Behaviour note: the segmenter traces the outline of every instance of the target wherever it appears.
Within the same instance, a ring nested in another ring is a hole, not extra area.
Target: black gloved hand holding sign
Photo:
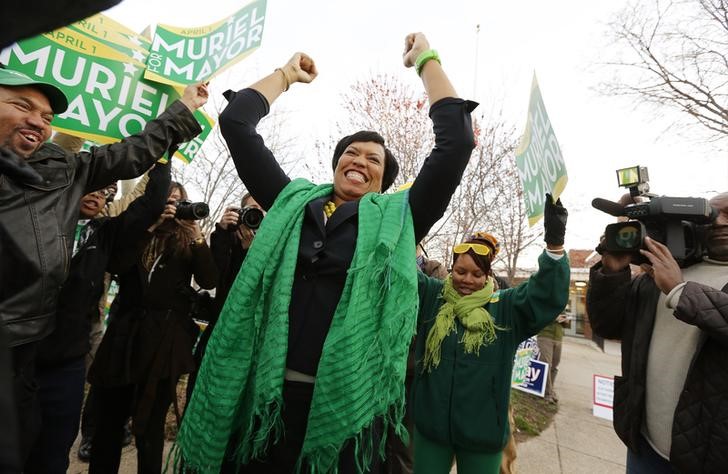
[[[557,246],[563,246],[564,242],[566,226],[568,215],[568,211],[563,206],[560,199],[553,201],[553,197],[550,193],[546,193],[546,199],[544,209],[544,240],[548,245]]]

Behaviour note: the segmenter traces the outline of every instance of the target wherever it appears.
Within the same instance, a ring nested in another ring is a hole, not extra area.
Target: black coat
[[[241,267],[247,253],[247,249],[243,249],[240,244],[240,240],[236,237],[234,232],[222,228],[216,225],[216,228],[210,236],[210,249],[219,272],[219,276],[215,291],[215,295],[212,314],[209,322],[214,324],[225,301],[232,285]]]
[[[354,252],[358,233],[358,201],[342,203],[324,226],[323,204],[328,200],[324,198],[307,204],[302,226],[297,264],[289,310],[289,330],[287,367],[305,374],[315,375],[328,331],[341,295]],[[435,146],[409,191],[409,200],[414,226],[415,239],[419,242],[443,215],[468,163],[474,144],[470,113],[477,104],[460,99],[444,98],[431,106],[430,111],[435,133]],[[268,113],[269,105],[264,97],[254,89],[245,89],[229,96],[231,101],[220,116],[221,132],[227,143],[239,175],[255,200],[266,210],[270,209],[279,193],[290,181],[255,129],[259,120]]]
[[[60,293],[56,315],[56,323],[54,331],[39,343],[37,362],[40,367],[51,367],[65,364],[70,360],[84,356],[90,349],[90,339],[91,321],[98,316],[98,302],[103,293],[105,272],[116,273],[126,265],[115,257],[129,254],[130,249],[137,247],[137,243],[145,237],[147,230],[158,218],[163,211],[167,199],[170,182],[170,168],[169,164],[157,164],[149,174],[149,181],[144,194],[131,203],[126,211],[113,218],[106,217],[91,221],[89,225],[94,226],[94,231],[71,260],[69,275]]]
[[[673,419],[670,463],[679,473],[725,473],[728,466],[728,359],[728,293],[693,282],[688,282],[684,288],[674,313],[677,318],[702,330],[696,350]],[[622,355],[622,377],[615,376],[614,401],[614,429],[629,449],[636,452],[644,418],[648,354],[660,291],[652,278],[644,274],[630,280],[629,270],[612,274],[604,274],[599,263],[591,268],[587,302],[589,317],[594,332],[605,339],[621,339]]]
[[[60,288],[67,276],[75,228],[83,195],[101,188],[117,180],[137,177],[152,166],[169,148],[192,138],[200,132],[200,125],[184,104],[177,100],[156,119],[148,123],[143,131],[114,144],[91,148],[91,151],[72,154],[53,144],[45,144],[26,161],[44,180],[39,184],[25,184],[0,175],[0,321],[5,325],[11,347],[40,340],[51,332]]]

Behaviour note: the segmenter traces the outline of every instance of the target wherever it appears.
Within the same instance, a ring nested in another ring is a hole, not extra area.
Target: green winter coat
[[[479,354],[464,354],[462,342],[463,327],[456,318],[457,334],[452,333],[443,340],[441,361],[438,367],[430,372],[423,372],[422,363],[427,335],[443,302],[440,296],[443,282],[418,273],[420,301],[416,347],[417,364],[411,406],[416,428],[420,434],[433,441],[471,451],[493,453],[501,451],[506,444],[509,434],[508,411],[513,361],[517,347],[522,341],[536,334],[559,315],[567,304],[570,273],[568,258],[554,259],[544,252],[539,258],[539,270],[520,286],[495,292],[486,307],[498,326],[507,330],[496,332],[497,339],[493,344],[481,348]]]

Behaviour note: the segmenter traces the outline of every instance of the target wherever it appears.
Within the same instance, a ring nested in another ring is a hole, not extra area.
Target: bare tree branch
[[[706,129],[713,139],[724,140],[728,134],[728,0],[655,0],[648,2],[643,0],[621,12],[610,25],[615,45],[625,46],[629,52],[629,57],[605,61],[606,65],[614,69],[618,76],[601,86],[602,92],[609,95],[624,95],[634,97],[645,104],[676,109],[684,113],[688,124],[697,124]]]

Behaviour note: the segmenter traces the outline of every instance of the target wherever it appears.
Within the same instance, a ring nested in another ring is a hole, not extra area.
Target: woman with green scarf
[[[415,426],[414,445],[414,472],[418,474],[447,474],[456,459],[458,474],[497,474],[500,468],[502,453],[510,433],[508,417],[511,376],[515,351],[520,342],[537,333],[560,314],[567,302],[570,273],[563,246],[567,213],[558,200],[555,205],[547,193],[544,217],[546,249],[539,258],[539,270],[525,282],[514,288],[498,290],[492,273],[491,264],[498,248],[496,239],[486,233],[478,233],[454,247],[452,273],[443,281],[419,274],[420,305],[416,346],[417,363],[411,406]]]
[[[291,473],[295,471],[328,473],[377,472],[389,427],[403,434],[404,380],[409,343],[414,335],[417,312],[417,282],[414,246],[442,216],[475,146],[470,115],[476,104],[459,98],[423,34],[416,32],[405,37],[404,66],[415,67],[428,95],[436,143],[409,191],[383,195],[399,173],[397,162],[378,133],[364,130],[342,138],[335,148],[332,161],[333,184],[316,186],[305,180],[288,178],[256,130],[259,120],[267,114],[274,100],[296,83],[310,83],[318,74],[314,61],[304,53],[296,53],[288,63],[246,89],[225,94],[230,102],[220,117],[220,127],[242,181],[256,201],[268,212],[232,287],[211,338],[179,434],[174,460],[197,472]]]

